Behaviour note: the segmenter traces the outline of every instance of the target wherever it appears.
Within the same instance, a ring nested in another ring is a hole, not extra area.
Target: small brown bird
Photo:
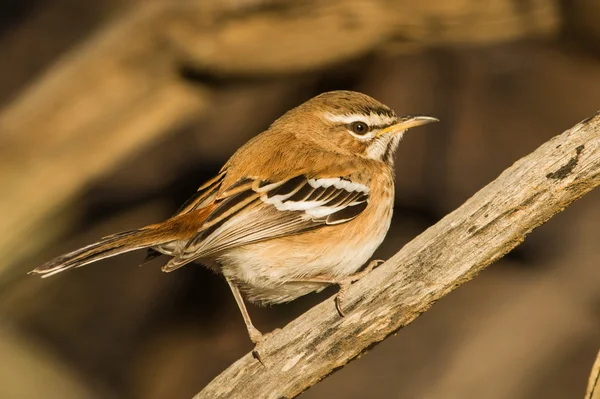
[[[160,253],[173,257],[161,270],[169,272],[192,262],[204,263],[225,277],[238,304],[252,341],[257,345],[264,337],[253,325],[246,309],[242,294],[252,303],[269,304],[287,302],[309,293],[319,291],[331,284],[340,285],[335,305],[342,316],[341,300],[348,286],[374,267],[378,261],[371,262],[361,273],[357,271],[368,261],[387,233],[392,217],[394,194],[393,164],[395,150],[407,129],[438,120],[424,116],[398,116],[388,107],[364,94],[348,91],[334,91],[322,94],[289,111],[277,120],[263,133],[255,137],[237,151],[222,168],[218,175],[200,187],[195,195],[171,219],[136,230],[111,235],[96,243],[58,257],[35,269],[30,273],[48,276],[133,250],[148,248],[150,259]]]

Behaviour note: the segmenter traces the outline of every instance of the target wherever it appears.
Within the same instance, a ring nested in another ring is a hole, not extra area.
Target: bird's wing
[[[345,177],[309,177],[305,175],[299,175],[282,181],[272,182],[258,179],[242,178],[220,193],[213,204],[214,208],[199,230],[188,242],[182,251],[163,267],[163,271],[171,271],[197,259],[211,255],[227,249],[279,237],[292,235],[329,225],[345,223],[357,217],[367,206],[369,198],[369,187]]]
[[[222,170],[219,174],[199,187],[196,193],[189,198],[179,209],[173,216],[173,218],[186,214],[190,212],[204,208],[212,204],[216,198],[225,176],[226,176],[226,171]],[[113,238],[115,238],[123,233],[117,233],[102,237],[102,240]],[[155,256],[153,254],[157,252],[150,248],[148,249],[150,259]]]
[[[208,181],[198,188],[197,192],[191,197],[180,207],[175,216],[184,214],[197,209],[202,208],[212,203],[217,195],[225,177],[228,172],[224,169],[212,179]]]
[[[218,194],[227,172],[224,167],[216,176],[199,187],[196,193],[189,198],[178,210],[171,218],[175,218],[189,213],[198,210],[205,208],[212,204]],[[161,255],[159,251],[154,248],[147,248],[145,259],[140,263],[142,265]],[[120,233],[103,237],[104,240],[118,236]]]

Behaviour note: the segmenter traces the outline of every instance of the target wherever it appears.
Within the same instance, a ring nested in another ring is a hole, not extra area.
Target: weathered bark
[[[531,231],[600,184],[600,112],[559,136],[553,138],[529,155],[518,161],[456,210],[413,240],[384,264],[351,287],[345,299],[346,318],[337,316],[332,299],[321,303],[269,337],[259,349],[266,366],[262,365],[249,354],[237,361],[209,384],[196,398],[270,398],[293,397],[368,350],[373,345],[391,335],[414,320],[435,302],[520,244]]]

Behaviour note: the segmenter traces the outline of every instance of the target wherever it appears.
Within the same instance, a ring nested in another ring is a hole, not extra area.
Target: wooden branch
[[[600,399],[600,351],[598,353],[590,374],[587,391],[586,394],[585,399]]]
[[[8,210],[0,220],[0,231],[11,232],[0,236],[0,255],[4,260],[0,266],[0,275],[27,254],[37,250],[41,244],[60,228],[47,221],[85,185],[160,138],[165,136],[194,118],[206,107],[208,92],[188,85],[177,76],[172,55],[152,42],[152,30],[156,20],[142,13],[118,21],[66,55],[0,113],[0,179],[7,188],[0,197],[0,209]]]
[[[247,354],[214,379],[196,398],[289,398],[295,396],[414,320],[434,303],[521,243],[530,232],[574,201],[600,184],[600,112],[564,133],[548,141],[534,152],[514,164],[460,207],[410,242],[388,261],[351,287],[345,299],[346,318],[339,318],[332,299],[324,301],[267,338],[259,351],[266,367]]]

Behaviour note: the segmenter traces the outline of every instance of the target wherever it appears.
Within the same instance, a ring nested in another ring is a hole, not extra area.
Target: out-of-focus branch
[[[532,230],[600,184],[600,112],[558,136],[553,138],[529,155],[518,161],[457,209],[402,248],[394,257],[351,287],[345,299],[347,315],[344,319],[337,316],[332,299],[321,303],[269,337],[259,350],[265,367],[249,354],[237,361],[209,384],[196,398],[289,398],[295,396],[414,320],[434,303],[521,243]]]

